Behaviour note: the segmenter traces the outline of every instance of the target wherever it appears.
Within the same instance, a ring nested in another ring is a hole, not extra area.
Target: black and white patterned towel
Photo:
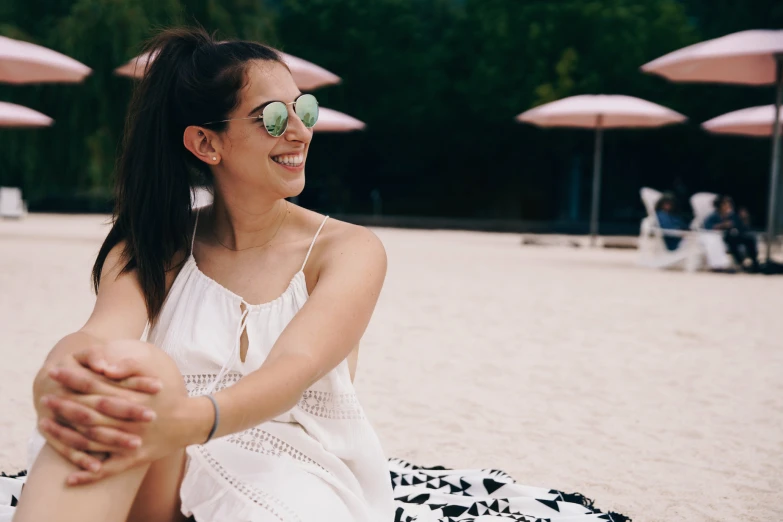
[[[568,494],[560,491],[520,485],[504,472],[496,470],[454,470],[441,467],[421,467],[400,459],[389,459],[389,467],[396,507],[394,522],[630,522],[631,518],[611,512],[603,513],[594,507],[593,501],[577,493]],[[20,497],[26,472],[15,475],[0,474],[0,522],[10,522],[14,509]]]

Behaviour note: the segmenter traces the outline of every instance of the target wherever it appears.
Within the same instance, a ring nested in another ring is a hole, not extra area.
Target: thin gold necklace
[[[274,240],[277,235],[283,224],[286,220],[289,213],[288,206],[288,201],[284,199],[285,203],[285,214],[283,218],[280,222],[272,237],[264,243],[260,245],[255,245],[247,247],[241,249],[237,249],[229,247],[222,243],[215,233],[214,228],[215,226],[211,227],[211,232],[216,241],[223,247],[231,251],[238,252],[256,248],[261,248],[266,246],[270,244],[272,240]]]

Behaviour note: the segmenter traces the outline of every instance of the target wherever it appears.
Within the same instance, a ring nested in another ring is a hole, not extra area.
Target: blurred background
[[[82,84],[0,85],[0,99],[33,108],[55,119],[55,125],[45,129],[0,129],[0,185],[21,187],[31,212],[106,212],[111,210],[112,172],[133,82],[113,71],[139,53],[141,43],[163,25],[198,22],[221,37],[254,39],[313,62],[341,76],[343,83],[317,90],[322,105],[347,113],[367,123],[365,132],[317,135],[308,162],[308,184],[298,203],[332,215],[459,219],[468,228],[586,232],[589,220],[594,133],[576,129],[542,129],[515,122],[514,116],[536,105],[577,94],[614,93],[638,96],[687,115],[688,123],[659,129],[611,131],[605,137],[601,218],[602,234],[635,233],[645,212],[637,192],[642,185],[676,192],[683,200],[696,191],[729,192],[752,213],[754,228],[765,227],[770,155],[770,140],[708,135],[698,124],[729,111],[773,102],[773,89],[710,84],[675,84],[638,70],[642,64],[689,44],[742,30],[783,27],[783,3],[777,0],[362,0],[4,0],[0,5],[0,35],[36,43],[71,56],[94,70]]]
[[[757,275],[753,234],[732,217],[732,233],[706,230],[716,193],[727,193],[750,212],[752,233],[766,229],[772,140],[708,133],[700,124],[728,112],[773,103],[776,89],[713,83],[673,83],[639,68],[682,47],[746,30],[783,29],[783,0],[15,0],[1,0],[0,34],[58,51],[93,69],[83,82],[14,85],[2,82],[16,79],[0,44],[0,126],[13,103],[39,111],[43,128],[0,128],[0,217],[26,217],[0,220],[0,360],[0,401],[0,471],[15,472],[27,467],[25,447],[36,421],[29,384],[57,339],[79,328],[94,306],[88,271],[107,232],[107,214],[112,211],[113,170],[134,80],[116,71],[139,54],[144,41],[164,26],[199,23],[222,38],[256,39],[322,68],[343,80],[314,90],[322,106],[352,116],[367,125],[355,132],[316,132],[307,166],[307,185],[297,202],[304,207],[374,228],[390,257],[386,284],[363,342],[356,387],[388,454],[422,464],[467,469],[502,469],[523,483],[590,495],[604,508],[651,522],[783,521],[783,349],[783,324],[779,318],[783,279]],[[516,120],[535,107],[587,93],[635,96],[686,115],[686,123],[646,129],[611,129],[604,133],[600,213],[601,248],[581,248],[590,224],[594,151],[600,134],[592,129],[546,128]],[[783,243],[769,226],[777,264],[764,254],[765,274],[783,273]],[[724,70],[751,84],[749,70],[721,63]],[[727,246],[755,258],[730,261]],[[777,47],[767,54],[783,52],[783,31],[776,31]]]

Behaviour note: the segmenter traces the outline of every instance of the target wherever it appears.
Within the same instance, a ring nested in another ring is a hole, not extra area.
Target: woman
[[[192,516],[200,522],[247,521],[348,521],[393,520],[394,514],[388,466],[376,436],[358,404],[352,385],[359,341],[369,321],[385,277],[386,257],[380,241],[368,230],[321,216],[286,202],[304,188],[304,167],[319,108],[313,96],[301,94],[276,51],[252,42],[217,42],[201,30],[168,30],[156,37],[145,51],[156,53],[131,103],[119,173],[114,223],[92,270],[97,294],[94,311],[82,329],[58,342],[36,379],[34,394],[45,444],[31,469],[14,521],[176,521]],[[214,204],[194,213],[189,196],[195,173],[214,187]]]
[[[286,198],[300,193],[304,184],[304,166],[318,110],[314,97],[300,94],[288,70],[273,49],[249,42],[215,42],[201,30],[172,30],[157,36],[147,50],[156,54],[131,104],[123,152],[118,167],[118,193],[114,223],[92,270],[98,296],[93,313],[83,328],[58,342],[34,382],[34,396],[43,440],[19,501],[22,477],[0,477],[0,520],[48,522],[182,521],[191,516],[198,522],[441,522],[477,519],[527,521],[566,516],[575,521],[629,520],[621,515],[603,514],[581,495],[519,485],[502,471],[424,468],[399,460],[388,462],[358,402],[352,384],[359,341],[369,321],[385,277],[386,261],[383,247],[368,230],[332,220],[287,203]],[[194,181],[205,181],[214,187],[214,205],[193,212],[189,188]]]

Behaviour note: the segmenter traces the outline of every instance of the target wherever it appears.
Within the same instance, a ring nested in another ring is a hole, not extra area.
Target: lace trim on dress
[[[316,461],[283,440],[259,428],[252,428],[242,432],[231,435],[226,440],[239,446],[244,449],[258,453],[278,457],[287,455],[298,461],[315,466],[328,473],[331,473]]]
[[[298,404],[299,408],[309,414],[323,418],[348,420],[353,419],[363,420],[365,416],[357,397],[354,393],[336,394],[335,393],[306,390]]]
[[[215,373],[203,374],[190,374],[182,376],[189,396],[198,396],[206,394],[217,376]],[[229,372],[222,377],[215,385],[214,392],[217,392],[234,384],[242,378],[243,374],[236,372]]]
[[[298,408],[307,413],[322,418],[344,420],[364,420],[365,416],[363,410],[355,393],[344,393],[340,394],[310,390],[306,390],[297,404]],[[183,376],[189,396],[197,396],[207,394],[217,374],[211,373],[209,374],[191,374]],[[230,372],[224,376],[215,384],[214,393],[224,389],[238,382],[244,376],[237,372]]]

